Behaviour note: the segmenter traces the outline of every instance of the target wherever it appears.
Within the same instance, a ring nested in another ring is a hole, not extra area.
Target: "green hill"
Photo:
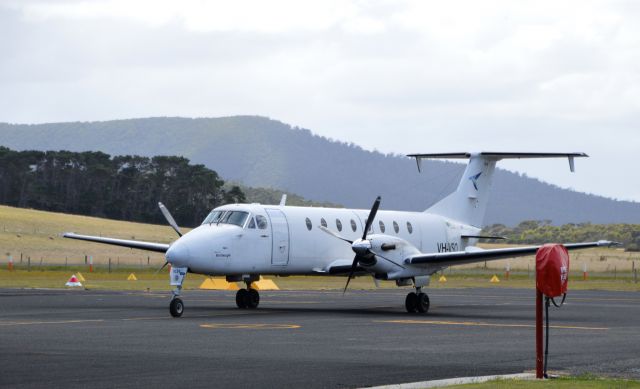
[[[341,204],[347,207],[368,208],[377,194],[382,196],[384,209],[423,210],[454,189],[465,165],[448,162],[427,162],[422,175],[416,171],[414,162],[406,157],[366,151],[356,145],[337,142],[313,134],[308,130],[296,128],[277,121],[255,116],[238,116],[219,118],[157,118],[30,125],[0,124],[0,144],[18,150],[32,149],[45,150],[69,149],[74,151],[99,150],[115,155],[179,155],[187,157],[194,163],[201,163],[218,172],[223,179],[242,183],[247,186],[279,189],[292,192],[311,200]],[[554,225],[585,222],[600,223],[637,223],[640,218],[640,203],[614,200],[564,189],[513,173],[498,169],[494,178],[494,189],[484,223],[514,225],[523,220],[551,220]]]

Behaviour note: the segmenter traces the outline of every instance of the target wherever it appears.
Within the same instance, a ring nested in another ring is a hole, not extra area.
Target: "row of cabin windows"
[[[336,227],[339,232],[341,232],[343,228],[342,222],[338,219],[336,219]],[[355,220],[351,219],[350,222],[351,228],[354,233],[357,229],[357,225]],[[386,228],[384,222],[380,219],[379,224],[381,233],[385,233]],[[305,220],[307,228],[310,232],[313,226],[311,221],[308,217]],[[393,228],[395,233],[399,233],[400,228],[397,222],[393,220]],[[413,229],[412,224],[409,222],[406,223],[408,233],[412,235]],[[326,228],[328,227],[327,221],[323,218],[320,218],[320,225]]]

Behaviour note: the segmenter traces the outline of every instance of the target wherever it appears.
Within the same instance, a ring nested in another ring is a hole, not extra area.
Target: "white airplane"
[[[225,277],[230,282],[244,282],[247,287],[236,292],[236,303],[239,308],[256,308],[260,302],[259,292],[249,286],[262,275],[347,275],[345,292],[352,276],[369,274],[377,280],[395,280],[397,286],[413,286],[415,291],[408,294],[405,301],[406,310],[411,313],[427,313],[430,304],[429,296],[421,290],[429,284],[431,275],[450,266],[535,254],[539,246],[492,249],[482,249],[475,246],[481,238],[501,238],[480,236],[496,161],[509,158],[540,158],[567,157],[574,172],[574,157],[588,157],[583,153],[509,153],[481,152],[476,153],[412,154],[420,171],[422,159],[470,159],[456,190],[424,212],[378,211],[380,196],[376,199],[371,210],[354,209],[298,207],[285,205],[285,195],[279,205],[231,204],[215,208],[198,227],[183,235],[167,209],[160,203],[160,208],[169,223],[180,236],[175,242],[168,244],[98,237],[66,233],[64,237],[165,253],[166,265],[171,263],[170,284],[175,287],[169,308],[172,316],[181,317],[185,305],[179,296],[186,273]],[[604,241],[566,244],[568,250],[610,245],[615,242]]]

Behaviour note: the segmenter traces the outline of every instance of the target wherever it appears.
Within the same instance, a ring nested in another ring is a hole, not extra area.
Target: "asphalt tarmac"
[[[315,388],[358,387],[468,376],[519,373],[535,369],[534,316],[534,291],[518,289],[430,289],[431,309],[428,315],[406,314],[403,306],[406,289],[389,290],[334,292],[310,291],[261,291],[261,306],[256,310],[240,310],[235,307],[234,292],[196,291],[184,293],[185,311],[183,318],[171,318],[168,311],[169,293],[113,292],[74,290],[0,290],[0,386],[20,388],[43,387],[55,388],[82,387],[102,388],[123,387],[298,387]],[[636,292],[572,291],[562,309],[552,308],[549,370],[640,378],[640,295]]]

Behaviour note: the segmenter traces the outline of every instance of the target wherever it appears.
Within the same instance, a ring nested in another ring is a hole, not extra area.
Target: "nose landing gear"
[[[174,297],[171,301],[169,307],[170,313],[172,317],[181,317],[184,310],[184,304],[182,300],[178,297]]]

